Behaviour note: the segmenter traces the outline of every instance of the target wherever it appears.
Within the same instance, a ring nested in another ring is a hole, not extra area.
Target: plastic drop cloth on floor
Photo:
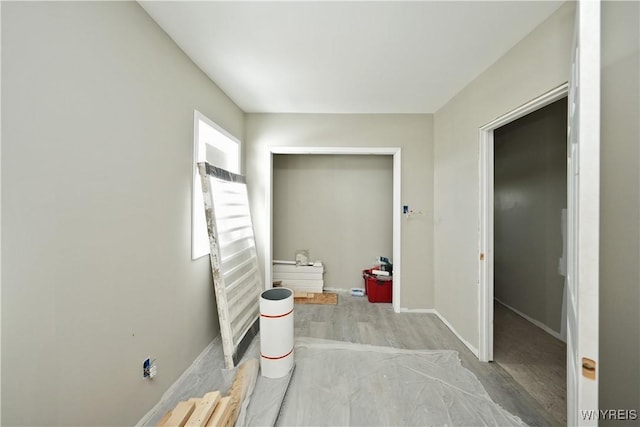
[[[290,380],[270,381],[260,376],[242,424],[251,426],[272,424],[279,397],[285,396],[276,424],[280,426],[492,426],[511,426],[526,425],[517,417],[512,415],[493,402],[479,381],[472,372],[462,367],[457,352],[448,350],[407,350],[309,338],[297,338],[295,349],[295,369]]]

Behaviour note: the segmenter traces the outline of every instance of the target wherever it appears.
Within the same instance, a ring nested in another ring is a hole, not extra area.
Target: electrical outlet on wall
[[[155,359],[151,360],[150,358],[146,358],[143,362],[143,377],[151,379],[155,377],[157,373],[157,367],[155,363]]]
[[[150,363],[150,358],[146,358],[143,363],[143,377],[146,378],[150,376],[149,371],[150,371],[151,361]]]

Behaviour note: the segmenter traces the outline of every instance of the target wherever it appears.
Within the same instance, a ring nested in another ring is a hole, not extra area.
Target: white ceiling
[[[280,1],[206,1],[186,2],[140,1],[141,5],[191,59],[243,110],[249,112],[342,113],[433,113],[549,16],[561,5],[562,1],[370,1],[315,1],[284,2]]]

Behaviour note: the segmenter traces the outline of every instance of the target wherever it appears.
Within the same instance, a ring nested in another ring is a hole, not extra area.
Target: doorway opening
[[[274,155],[273,172],[273,256],[275,260],[294,260],[294,254],[301,252],[307,257],[309,263],[323,263],[322,286],[325,291],[348,291],[353,288],[363,288],[363,269],[371,269],[380,255],[392,259],[392,205],[393,163],[392,156],[374,155],[279,155]],[[300,282],[283,271],[281,265],[277,265],[278,274],[274,270],[274,276],[284,279],[283,285],[304,292],[313,292],[306,287],[314,286],[307,280]],[[391,284],[386,289],[391,293]]]
[[[370,155],[387,156],[392,156],[393,160],[392,209],[392,259],[395,272],[392,291],[392,305],[395,313],[400,313],[401,268],[402,264],[401,255],[401,149],[397,147],[297,147],[273,146],[268,148],[268,181],[266,187],[266,211],[268,216],[267,221],[268,226],[265,241],[265,287],[270,289],[272,282],[273,244],[273,171],[274,155],[285,154],[320,155],[351,155],[366,156]]]
[[[496,233],[514,233],[522,238],[526,234],[531,232],[531,211],[522,210],[526,213],[511,224],[502,224],[498,230],[496,224],[496,210],[502,209],[506,212],[532,203],[531,197],[533,189],[526,190],[506,187],[496,190],[496,134],[500,134],[499,129],[507,126],[524,117],[567,97],[568,93],[568,84],[563,84],[480,128],[480,202],[479,311],[479,349],[478,356],[481,361],[495,361],[494,355],[495,337],[494,322],[514,316],[512,319],[523,321],[521,325],[532,326],[530,320],[538,318],[543,320],[534,322],[536,331],[554,331],[559,338],[566,333],[564,327],[567,318],[564,297],[566,286],[564,278],[559,279],[547,289],[534,301],[534,308],[525,306],[529,296],[522,298],[522,289],[504,289],[503,282],[518,281],[518,277],[510,277],[501,269],[501,282],[497,294],[494,285],[496,281],[496,258],[501,264],[505,262],[504,252],[496,254]],[[558,254],[557,244],[560,243],[560,256],[552,261],[556,276],[560,276],[562,257],[566,260],[567,256],[562,240],[562,214],[559,208],[553,214],[557,228],[555,232],[556,254]],[[527,247],[531,242],[519,242],[520,256],[531,257],[531,264],[544,264],[545,271],[550,269],[544,261],[536,259],[531,247]],[[566,201],[569,185],[565,175],[561,197]],[[546,214],[538,213],[542,218],[534,218],[541,224],[545,224]],[[566,358],[564,358],[564,374],[561,378],[562,383],[566,377]],[[566,389],[558,392],[566,402]],[[566,149],[560,160],[567,162]],[[507,253],[506,261],[515,253]],[[496,301],[497,296],[506,301]],[[516,334],[528,334],[521,330]],[[520,156],[530,156],[531,152]],[[497,212],[498,217],[505,212]],[[564,415],[567,407],[562,407]],[[540,148],[539,145],[527,148]],[[566,114],[564,126],[566,132]],[[545,322],[553,326],[546,326]],[[526,171],[514,171],[521,173]],[[499,167],[505,168],[504,164]]]
[[[560,99],[568,95],[568,84],[565,83],[480,128],[480,190],[480,226],[479,247],[480,251],[479,262],[479,341],[478,356],[481,361],[493,361],[494,333],[493,329],[494,309],[494,180],[494,131],[499,128]]]
[[[499,364],[544,407],[553,425],[566,425],[566,311],[565,307],[566,265],[567,151],[567,97],[563,98],[498,128],[494,132],[494,361]]]

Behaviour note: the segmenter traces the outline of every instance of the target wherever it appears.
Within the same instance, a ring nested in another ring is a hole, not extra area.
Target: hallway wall
[[[563,98],[494,131],[494,286],[495,298],[560,335],[562,320],[562,305],[564,290],[564,275],[560,271],[560,260],[563,254],[561,211],[567,207],[567,99]]]
[[[269,173],[268,146],[325,147],[400,147],[402,159],[402,179],[401,198],[403,203],[425,214],[411,219],[402,218],[401,233],[402,271],[394,271],[394,276],[401,275],[402,286],[400,303],[402,308],[433,308],[433,187],[433,116],[427,114],[253,114],[246,114],[246,171],[259,258],[264,272],[264,254],[265,236],[271,226],[266,221],[265,187]]]
[[[478,324],[479,234],[479,129],[496,118],[565,83],[569,75],[575,4],[568,1],[550,17],[438,111],[435,116],[434,181],[434,232],[435,244],[434,275],[436,308],[473,347],[477,348],[479,339]]]
[[[640,121],[640,2],[611,2],[602,2],[601,144],[600,275],[600,409],[638,409],[638,419],[619,421],[613,420],[603,421],[601,425],[640,425],[640,216]]]

